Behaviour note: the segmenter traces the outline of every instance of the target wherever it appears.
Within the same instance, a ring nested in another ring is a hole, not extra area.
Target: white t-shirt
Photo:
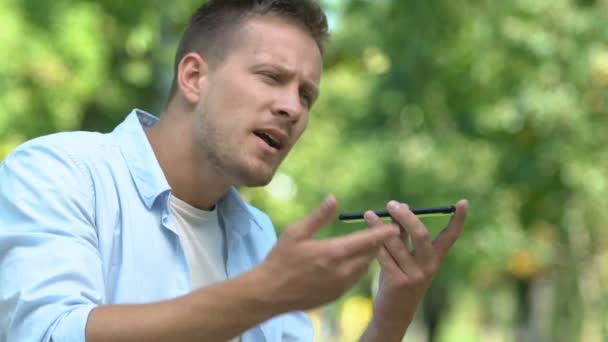
[[[210,211],[202,210],[194,207],[172,195],[170,197],[170,211],[175,220],[176,225],[181,237],[180,241],[183,245],[190,269],[191,275],[191,284],[193,289],[199,289],[227,279],[224,254],[224,235],[218,219],[217,209]],[[240,337],[229,341],[234,342],[240,341]]]

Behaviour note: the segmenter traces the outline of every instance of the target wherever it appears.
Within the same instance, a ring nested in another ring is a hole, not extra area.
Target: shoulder
[[[108,135],[96,132],[76,131],[64,132],[56,133],[35,138],[20,145],[15,149],[15,152],[38,151],[45,151],[49,152],[56,151],[60,151],[64,153],[79,154],[90,152],[95,149],[97,149],[109,144]]]
[[[24,158],[33,159],[42,159],[51,157],[63,160],[93,158],[98,155],[97,152],[112,144],[107,134],[93,132],[75,131],[73,132],[64,132],[47,135],[35,138],[25,142],[18,146],[7,156],[3,162],[19,160]]]
[[[68,215],[76,220],[89,223],[93,222],[94,192],[93,182],[89,173],[81,160],[76,157],[83,144],[75,143],[83,138],[77,134],[61,133],[33,139],[20,145],[0,163],[0,208],[0,216],[14,224],[20,222],[28,215],[35,213],[37,218],[42,217],[48,221],[64,218]]]
[[[108,138],[103,134],[91,132],[63,132],[39,137],[28,141],[20,145],[8,155],[5,159],[0,162],[0,179],[3,183],[8,182],[14,182],[41,186],[45,184],[55,187],[61,186],[71,188],[76,188],[84,185],[88,188],[92,187],[91,172],[92,160],[103,158],[106,153],[101,152],[108,143]]]

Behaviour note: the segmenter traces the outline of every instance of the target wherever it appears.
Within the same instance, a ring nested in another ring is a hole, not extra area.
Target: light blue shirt
[[[157,161],[143,129],[156,123],[157,118],[140,110],[134,110],[113,132],[105,134],[88,132],[71,132],[54,134],[29,141],[19,147],[0,164],[0,341],[85,341],[85,328],[88,315],[97,305],[127,303],[147,303],[174,298],[191,292],[189,267],[169,210],[170,187]],[[251,269],[263,260],[276,241],[276,233],[270,220],[265,214],[244,202],[234,187],[218,203],[218,213],[226,238],[226,266],[229,279]],[[309,318],[302,312],[293,312],[278,316],[242,334],[242,342],[267,341],[313,341],[313,330]]]

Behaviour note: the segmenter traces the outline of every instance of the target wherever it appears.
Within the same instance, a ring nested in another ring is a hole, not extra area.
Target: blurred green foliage
[[[466,341],[602,341],[608,338],[608,153],[608,2],[604,0],[509,0],[505,1],[327,0],[323,3],[331,19],[333,38],[326,56],[321,98],[314,109],[309,128],[269,187],[242,190],[246,198],[270,213],[279,231],[315,207],[328,192],[337,194],[342,210],[382,209],[391,198],[416,206],[448,205],[463,197],[470,200],[470,215],[465,232],[444,263],[408,336],[413,340]],[[173,54],[182,28],[199,1],[187,0],[177,2],[104,0],[2,0],[0,10],[0,160],[18,144],[36,136],[64,130],[111,130],[134,106],[156,113],[162,112],[172,75]],[[361,307],[363,298],[372,296],[378,267],[338,303],[311,314],[331,314],[320,322],[319,340],[336,340],[345,307]],[[318,237],[341,235],[363,225],[335,223]],[[435,218],[425,220],[435,236],[447,219]],[[350,298],[357,298],[356,304],[343,305]]]

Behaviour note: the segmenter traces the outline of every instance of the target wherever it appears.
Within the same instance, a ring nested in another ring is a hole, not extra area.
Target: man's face
[[[235,43],[227,50],[224,60],[210,67],[208,74],[202,81],[203,94],[197,107],[194,131],[195,146],[200,163],[212,163],[217,171],[236,185],[257,186],[267,184],[280,164],[307,126],[310,107],[316,98],[322,67],[322,57],[315,41],[309,34],[298,26],[279,18],[266,16],[249,19],[235,34]]]

